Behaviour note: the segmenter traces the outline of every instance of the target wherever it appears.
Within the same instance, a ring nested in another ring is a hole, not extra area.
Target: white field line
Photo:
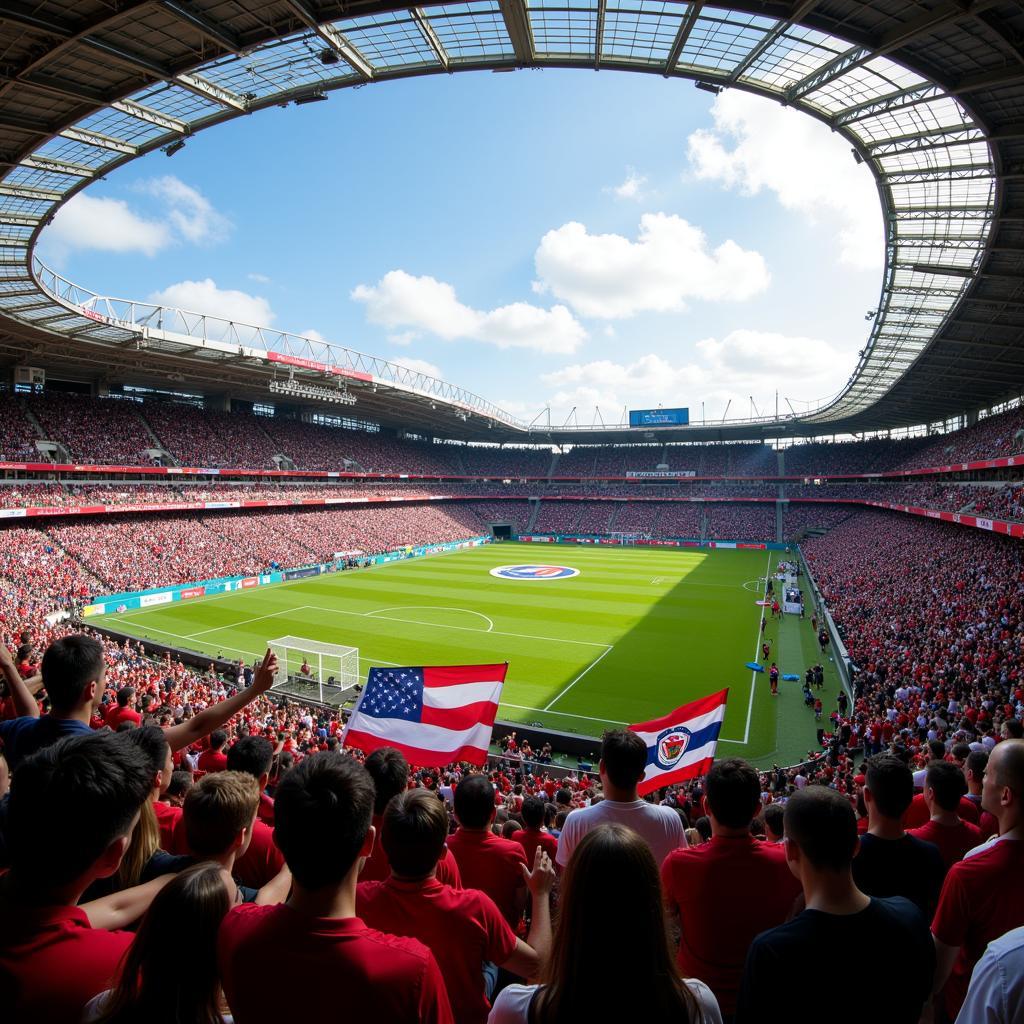
[[[242,620],[221,626],[206,629],[190,634],[190,638],[195,638],[209,633],[218,632],[230,628],[236,628],[247,625],[251,623],[301,610],[304,605],[297,608],[291,608],[271,613]]]
[[[593,668],[614,649],[614,645],[608,645],[605,651],[603,652],[593,661],[560,693],[542,710],[547,711],[551,709],[553,705],[567,693]]]
[[[751,681],[745,730],[742,742],[745,746],[749,739],[749,732],[754,700],[756,679],[758,674],[755,670],[751,670]],[[752,661],[758,661],[758,654],[761,641],[760,624],[761,620],[767,613],[764,606],[759,606],[759,614],[757,618],[754,655]],[[766,578],[771,575],[771,557],[772,553],[769,549]]]
[[[381,612],[412,610],[449,610],[480,617],[488,624],[487,629],[483,632],[494,632],[494,622],[490,617],[474,610],[451,606],[417,605],[406,605],[381,608],[370,612],[362,613],[367,617],[375,618],[382,617]],[[407,622],[411,624],[431,626],[436,624],[413,620],[397,620]]]

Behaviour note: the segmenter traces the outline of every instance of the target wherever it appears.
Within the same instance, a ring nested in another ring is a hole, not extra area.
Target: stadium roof
[[[858,431],[930,422],[991,405],[1024,389],[1024,8],[1017,0],[798,0],[792,3],[623,0],[477,0],[416,7],[375,2],[319,3],[307,0],[150,0],[112,5],[101,0],[4,4],[0,10],[5,75],[0,87],[0,353],[8,361],[96,367],[135,383],[179,381],[265,396],[268,379],[350,391],[359,401],[358,415],[454,436],[528,441],[527,425],[461,389],[350,350],[173,310],[101,298],[45,269],[32,256],[35,239],[61,202],[119,165],[159,148],[173,151],[198,130],[272,106],[321,100],[332,90],[427,74],[542,67],[630,70],[693,80],[702,89],[743,88],[800,108],[840,132],[875,175],[886,225],[887,259],[877,311],[853,376],[840,395],[799,418],[729,421],[714,432],[721,436]],[[623,430],[543,429],[544,436],[563,441],[623,439]]]

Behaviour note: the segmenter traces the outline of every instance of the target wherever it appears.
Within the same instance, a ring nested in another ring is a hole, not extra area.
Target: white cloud
[[[387,339],[390,343],[404,347],[411,345],[419,336],[417,332],[413,331],[407,331],[389,335]]]
[[[328,341],[320,332],[314,329],[308,329],[300,333],[300,336],[319,343],[324,343]]]
[[[266,298],[237,290],[219,288],[213,279],[207,278],[200,281],[187,280],[171,285],[163,290],[149,295],[147,302],[175,307],[243,324],[258,326],[270,326],[276,317]]]
[[[231,225],[227,218],[218,212],[203,194],[172,175],[165,175],[138,184],[139,190],[160,200],[165,208],[165,214],[175,234],[186,241],[195,244],[210,244],[224,239],[230,231]]]
[[[246,274],[248,279],[261,284],[267,284],[271,283],[271,278],[263,274],[255,272],[253,272]]]
[[[428,332],[446,340],[474,340],[492,344],[500,348],[529,348],[548,353],[570,353],[586,338],[585,330],[564,306],[559,305],[546,309],[525,303],[515,303],[488,311],[476,310],[460,302],[452,285],[428,276],[415,277],[400,269],[388,272],[375,286],[359,285],[350,293],[353,299],[364,304],[368,321],[393,329],[405,328]]]
[[[717,96],[712,107],[715,129],[695,131],[687,140],[690,166],[698,179],[719,181],[723,186],[752,196],[765,189],[774,192],[783,206],[812,220],[825,219],[837,227],[840,260],[855,269],[878,269],[884,258],[881,214],[876,188],[868,169],[854,162],[848,142],[802,112],[782,107],[778,103],[737,90],[728,90]]]
[[[663,312],[684,310],[687,298],[711,301],[742,301],[766,289],[771,278],[761,255],[728,240],[711,250],[705,232],[676,215],[652,213],[642,215],[636,242],[616,234],[591,235],[584,225],[573,221],[544,234],[534,258],[539,284],[534,290],[547,291],[568,302],[580,315],[601,318],[624,318],[648,311]]]
[[[416,358],[407,358],[403,356],[395,360],[400,365],[416,372],[419,372],[440,379],[444,379],[443,373],[439,367],[428,361]]]
[[[639,201],[643,199],[646,194],[644,188],[647,182],[647,177],[639,174],[631,165],[626,168],[626,176],[622,183],[607,190],[620,199]]]
[[[564,416],[573,406],[588,411],[599,405],[606,418],[620,414],[623,407],[689,406],[692,418],[699,417],[700,402],[706,402],[708,415],[720,414],[731,399],[733,413],[747,410],[752,395],[761,413],[774,412],[775,391],[778,387],[781,411],[788,412],[784,399],[788,397],[795,405],[833,395],[845,382],[853,367],[853,354],[823,340],[741,329],[719,338],[706,338],[696,343],[696,358],[677,365],[657,354],[645,354],[629,364],[606,360],[569,365],[540,377],[547,389],[553,416]]]
[[[133,212],[125,201],[119,199],[94,197],[84,193],[78,193],[56,212],[52,226],[46,230],[45,241],[59,250],[84,249],[112,252],[139,252],[151,257],[170,243],[172,235],[166,224],[146,219]]]

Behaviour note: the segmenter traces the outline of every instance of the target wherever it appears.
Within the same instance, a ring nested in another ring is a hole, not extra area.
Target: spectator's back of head
[[[484,828],[488,826],[495,812],[494,788],[487,776],[477,774],[465,777],[456,788],[454,798],[454,812],[461,826],[472,829]]]
[[[242,830],[251,830],[259,805],[260,792],[256,780],[246,773],[226,771],[206,775],[189,790],[183,805],[183,815],[189,848],[195,856],[216,858],[225,855],[239,840]],[[244,845],[237,852],[244,852]]]
[[[44,749],[22,762],[12,780],[7,823],[10,862],[13,870],[38,881],[41,886],[60,886],[80,878],[103,858],[99,878],[116,872],[137,816],[152,787],[152,761],[126,738],[105,731],[65,739]],[[112,845],[122,839],[119,850]]]
[[[991,774],[995,786],[1012,790],[1018,803],[1024,800],[1024,740],[1013,739],[1000,742],[993,750],[986,769],[986,782]]]
[[[571,791],[563,787],[557,790],[555,794],[554,801],[557,806],[561,808],[567,808],[571,807],[572,801],[572,796]]]
[[[1018,719],[1011,718],[1004,721],[1001,728],[1006,739],[1019,739],[1024,738],[1024,722]]]
[[[729,828],[747,829],[758,810],[761,792],[760,781],[757,771],[741,758],[729,758],[714,763],[709,771],[705,785],[706,802],[711,814],[719,825]]]
[[[371,823],[375,793],[373,782],[366,770],[351,757],[340,753],[322,752],[306,757],[283,778],[275,793],[275,842],[283,854],[296,883],[307,889],[317,889],[341,883],[352,869],[363,848]]]
[[[763,818],[768,838],[773,841],[777,841],[783,837],[784,833],[784,809],[782,805],[772,803],[765,807],[763,811]]]
[[[409,768],[407,760],[401,752],[392,747],[380,747],[365,758],[364,765],[372,780],[375,790],[374,815],[382,815],[389,801],[407,788]]]
[[[525,826],[530,829],[537,830],[543,826],[545,821],[545,801],[535,796],[531,796],[524,799],[520,813]]]
[[[966,780],[961,770],[953,763],[940,760],[931,762],[927,767],[925,785],[927,789],[932,791],[934,801],[942,811],[956,811],[960,800],[967,790]]]
[[[117,705],[122,708],[127,707],[135,695],[135,688],[130,686],[125,686],[117,690],[116,697]]]
[[[73,634],[54,641],[44,654],[41,665],[42,680],[55,711],[62,714],[69,712],[81,704],[90,685],[95,683],[97,696],[102,693],[105,668],[102,644],[94,638],[83,634]]]
[[[169,786],[166,792],[166,796],[170,798],[180,799],[184,799],[188,792],[193,787],[193,777],[191,772],[186,770],[176,770],[172,774]]]
[[[973,780],[979,783],[982,781],[986,766],[989,758],[989,754],[983,750],[973,751],[969,754],[964,763],[964,771],[966,776],[969,773]]]
[[[835,791],[823,786],[814,785],[799,791],[787,800],[784,813],[784,824],[787,844],[795,844],[814,868],[820,871],[840,872],[849,869],[857,849],[858,839],[856,816],[848,800]]]
[[[913,801],[913,775],[908,766],[898,757],[888,754],[877,754],[867,761],[866,787],[877,810],[884,818],[900,819]]]
[[[390,801],[383,816],[381,840],[393,873],[406,878],[415,879],[423,878],[433,870],[442,854],[447,837],[448,819],[444,804],[437,796],[423,789],[404,791]]]
[[[246,773],[259,781],[265,775],[269,775],[273,758],[273,747],[269,741],[262,737],[254,736],[247,736],[235,743],[227,752],[227,770]]]
[[[226,744],[228,737],[227,732],[222,729],[216,729],[210,734],[209,738],[210,748],[215,751],[221,750]]]
[[[644,775],[647,763],[647,745],[639,735],[629,730],[612,730],[605,733],[602,740],[601,761],[609,782],[618,789],[631,790],[635,788]]]

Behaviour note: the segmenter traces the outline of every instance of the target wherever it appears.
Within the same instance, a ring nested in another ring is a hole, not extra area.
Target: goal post
[[[616,531],[609,534],[612,543],[618,544],[622,546],[628,546],[637,544],[640,540],[649,540],[652,535],[648,532],[624,532]]]
[[[278,657],[278,667],[272,688],[310,699],[315,694],[320,703],[339,704],[347,698],[347,692],[362,682],[359,666],[359,651],[356,647],[334,644],[291,635],[268,641],[268,646]]]

